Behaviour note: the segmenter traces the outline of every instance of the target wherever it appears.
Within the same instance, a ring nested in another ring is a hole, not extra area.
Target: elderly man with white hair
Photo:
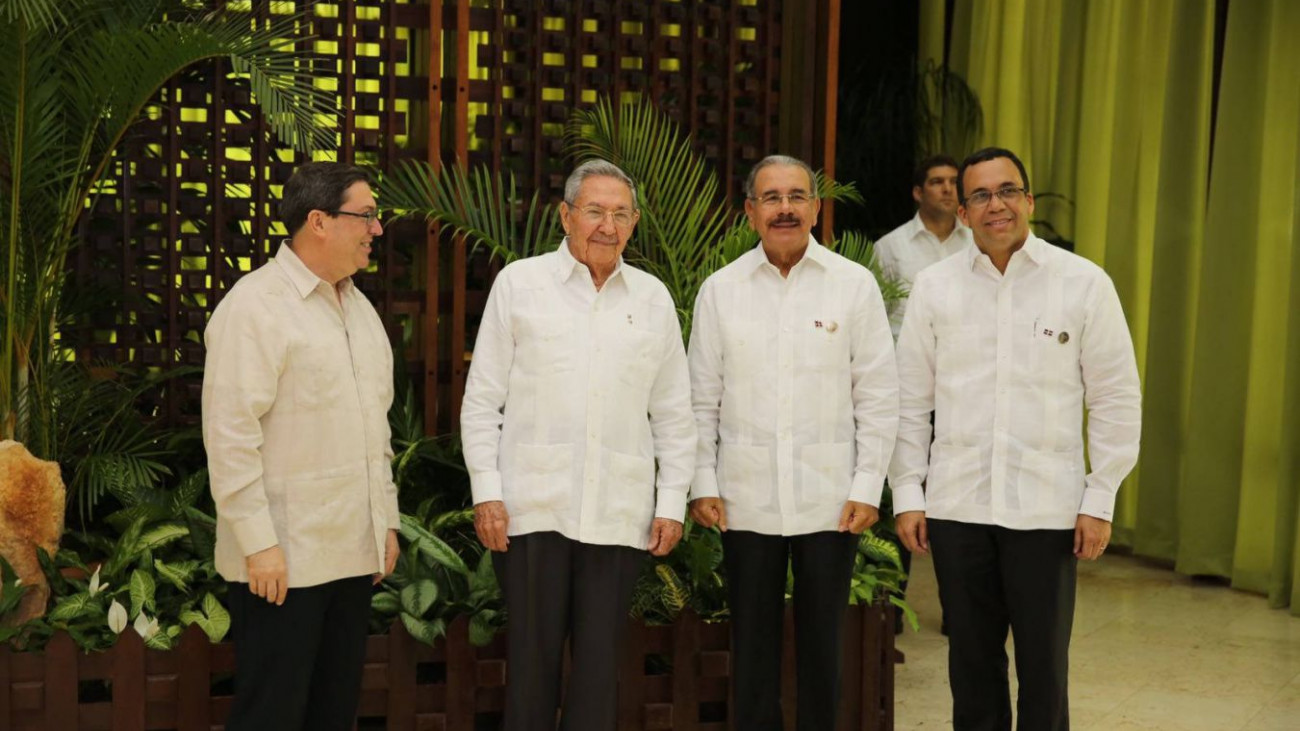
[[[686,358],[675,305],[665,286],[653,276],[627,265],[621,258],[639,217],[634,182],[614,164],[594,159],[577,167],[567,181],[559,215],[567,235],[557,251],[511,263],[501,271],[491,290],[477,338],[461,414],[462,437],[474,500],[476,533],[492,554],[509,613],[508,679],[505,724],[507,731],[554,730],[565,640],[570,641],[571,669],[559,725],[566,731],[607,731],[615,726],[618,656],[632,591],[646,554],[667,555],[681,538],[696,441]]]

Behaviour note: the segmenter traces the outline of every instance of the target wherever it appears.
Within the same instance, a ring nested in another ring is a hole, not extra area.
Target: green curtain
[[[980,97],[985,112],[984,143],[1012,148],[1024,158],[1038,202],[1036,215],[1075,243],[1076,251],[1104,266],[1115,281],[1126,309],[1144,382],[1143,452],[1139,467],[1121,490],[1115,538],[1142,554],[1173,561],[1180,572],[1229,576],[1236,586],[1268,594],[1273,603],[1300,613],[1300,535],[1300,246],[1300,83],[1300,46],[1291,42],[1300,29],[1300,4],[1285,0],[1231,0],[1228,9],[1217,116],[1213,122],[1215,1],[1211,0],[961,0],[955,4],[948,58]],[[922,48],[933,57],[934,13],[943,9],[923,5]]]

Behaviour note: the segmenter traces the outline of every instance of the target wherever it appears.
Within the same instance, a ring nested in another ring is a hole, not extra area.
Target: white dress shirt
[[[566,240],[557,251],[511,263],[500,272],[491,289],[478,334],[461,413],[462,440],[475,503],[503,500],[509,514],[508,535],[553,530],[581,543],[648,547],[653,517],[684,521],[687,491],[694,464],[695,428],[690,408],[689,379],[677,310],[665,286],[652,276],[621,262],[600,290],[596,290],[588,269],[570,254]]]
[[[759,245],[705,280],[697,299],[691,336],[690,357],[693,401],[700,439],[692,498],[722,497],[729,528],[775,535],[796,535],[836,529],[846,500],[878,505],[897,427],[898,395],[892,341],[878,284],[867,269],[825,249],[811,238],[806,253],[784,279]]]
[[[942,241],[925,227],[919,212],[913,218],[876,241],[874,246],[876,257],[884,274],[889,277],[900,281],[910,288],[921,270],[962,250],[973,242],[970,229],[957,218],[955,227],[948,237]],[[895,339],[899,336],[907,305],[907,296],[889,303],[890,326]]]
[[[246,556],[278,544],[286,556],[289,587],[312,586],[338,579],[382,572],[387,530],[400,528],[396,489],[391,476],[392,453],[387,415],[393,398],[391,345],[373,305],[346,279],[337,288],[314,275],[285,243],[272,261],[240,279],[218,305],[204,333],[207,350],[202,395],[202,423],[210,474],[210,486],[217,510],[216,569],[229,581],[247,581]]]
[[[1117,488],[1138,460],[1141,394],[1131,338],[1113,282],[1099,266],[1031,235],[1001,275],[976,245],[921,272],[914,285],[909,309],[898,344],[901,414],[898,442],[890,470],[895,513],[924,509],[928,517],[1022,529],[1072,529],[1080,513],[1112,521]],[[1085,475],[1083,420],[1085,405],[1088,410],[1088,452],[1092,470]],[[930,412],[936,415],[932,448]]]

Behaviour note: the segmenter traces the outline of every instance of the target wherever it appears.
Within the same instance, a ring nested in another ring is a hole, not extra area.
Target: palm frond
[[[625,256],[663,281],[679,307],[693,301],[703,280],[713,271],[714,248],[739,219],[722,198],[718,178],[702,155],[696,152],[688,135],[682,133],[677,123],[647,100],[621,104],[616,110],[609,98],[601,98],[593,108],[574,112],[565,134],[569,153],[579,159],[597,157],[608,160],[623,169],[636,183],[642,217]]]
[[[844,231],[836,238],[827,240],[827,247],[844,257],[869,269],[877,281],[884,301],[889,303],[906,297],[908,292],[906,285],[903,281],[885,275],[875,255],[874,242],[858,231]]]
[[[379,175],[376,187],[382,206],[401,217],[412,216],[443,225],[454,235],[464,235],[471,248],[485,247],[493,257],[508,262],[553,250],[560,242],[560,228],[556,208],[542,204],[536,192],[526,204],[520,202],[513,174],[502,176],[483,166],[468,172],[458,166],[434,170],[427,162],[407,160],[400,163],[389,173]]]

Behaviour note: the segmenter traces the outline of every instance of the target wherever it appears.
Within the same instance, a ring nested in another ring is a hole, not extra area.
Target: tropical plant
[[[450,513],[435,514],[429,510],[430,500],[414,515],[402,515],[400,537],[403,544],[395,571],[381,582],[381,588],[372,598],[372,628],[381,632],[395,619],[399,619],[414,638],[431,645],[446,634],[449,623],[458,616],[469,616],[469,640],[476,645],[486,645],[504,624],[505,615],[489,552],[471,542],[461,542],[463,555],[440,536],[463,528],[473,522],[472,508]]]
[[[51,588],[51,606],[46,614],[18,628],[17,639],[28,649],[38,649],[57,631],[65,631],[85,651],[106,650],[129,625],[142,637],[149,648],[170,650],[186,626],[197,623],[213,642],[219,642],[229,630],[230,617],[220,600],[227,584],[214,569],[211,550],[211,526],[206,520],[190,521],[193,504],[206,485],[206,476],[198,472],[182,482],[173,495],[125,508],[109,517],[105,522],[122,528],[114,538],[100,533],[68,532],[64,545],[53,557],[38,548],[42,569]]]
[[[199,0],[0,0],[0,163],[0,436],[35,444],[32,453],[50,458],[51,435],[32,432],[50,428],[49,422],[30,419],[38,410],[21,408],[21,400],[40,399],[48,369],[64,356],[57,349],[56,330],[64,323],[65,261],[77,242],[76,223],[93,200],[123,138],[168,79],[207,59],[228,59],[233,80],[248,84],[272,128],[284,141],[301,150],[333,146],[334,131],[318,121],[334,117],[335,92],[315,87],[309,56],[296,29],[308,19],[295,15],[263,23],[247,13],[211,12]]]

